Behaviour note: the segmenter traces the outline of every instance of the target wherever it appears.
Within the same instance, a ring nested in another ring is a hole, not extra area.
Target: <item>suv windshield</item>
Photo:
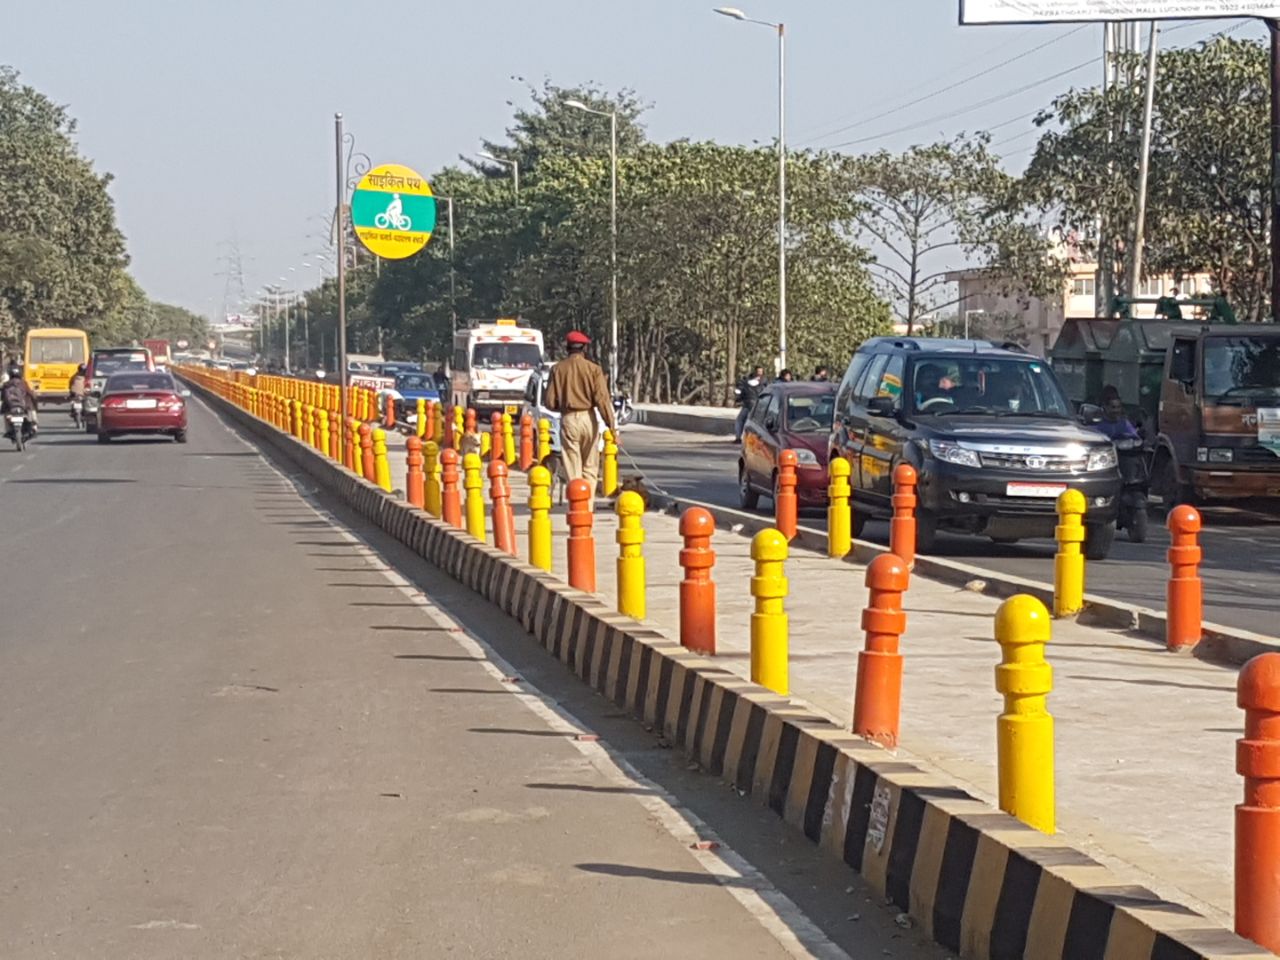
[[[800,395],[787,397],[787,425],[789,430],[796,433],[830,432],[833,422],[834,395],[807,396]]]
[[[396,378],[396,389],[402,391],[406,390],[425,391],[436,390],[435,382],[431,376],[424,374],[402,374]]]
[[[1280,395],[1280,338],[1253,336],[1215,337],[1204,340],[1204,393],[1209,401],[1238,400],[1268,398]]]
[[[1037,360],[972,356],[947,356],[917,360],[913,368],[911,395],[912,408],[915,413],[927,415],[985,414],[993,415],[1071,417],[1071,409],[1046,364]]]
[[[144,371],[148,368],[144,354],[110,354],[97,356],[93,359],[93,376],[98,377],[104,377],[116,372],[134,370]]]
[[[506,368],[529,369],[536,367],[541,363],[541,352],[537,344],[529,343],[494,342],[475,344],[472,355],[472,365],[477,368]]]

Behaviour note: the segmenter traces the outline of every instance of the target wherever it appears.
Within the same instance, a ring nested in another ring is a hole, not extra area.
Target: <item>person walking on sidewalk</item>
[[[735,423],[735,442],[740,444],[748,416],[765,384],[764,368],[760,365],[756,365],[750,374],[741,380],[736,390],[740,407]]]
[[[621,442],[614,415],[612,400],[605,375],[602,368],[584,355],[591,338],[576,329],[567,334],[565,342],[567,356],[552,368],[545,398],[546,406],[560,415],[560,433],[561,453],[566,482],[579,478],[585,479],[595,494],[599,472],[599,458],[597,413],[612,433],[615,443]]]

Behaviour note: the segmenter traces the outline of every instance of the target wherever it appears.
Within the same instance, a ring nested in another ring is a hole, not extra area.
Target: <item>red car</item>
[[[108,377],[103,388],[98,415],[98,442],[106,443],[113,437],[125,434],[149,434],[170,435],[179,444],[187,441],[187,416],[185,398],[190,393],[179,386],[172,376],[163,372],[136,371],[117,373]]]
[[[801,507],[825,507],[828,501],[827,486],[828,442],[833,423],[835,384],[827,382],[776,382],[763,389],[751,411],[744,429],[738,468],[739,500],[743,509],[755,509],[761,495],[773,497],[776,490],[778,453],[783,449],[793,449],[797,455],[797,495]]]

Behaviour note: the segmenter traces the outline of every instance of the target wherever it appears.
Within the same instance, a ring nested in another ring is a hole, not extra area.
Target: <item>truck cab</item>
[[[475,409],[481,420],[495,412],[519,415],[530,377],[543,365],[544,343],[542,332],[534,328],[521,326],[518,318],[508,317],[490,321],[472,321],[468,327],[455,333],[452,367],[451,400],[453,404]]]

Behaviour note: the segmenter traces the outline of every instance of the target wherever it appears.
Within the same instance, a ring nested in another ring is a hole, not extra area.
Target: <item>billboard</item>
[[[1031,23],[1120,21],[1203,18],[1258,17],[1280,19],[1280,2],[1262,2],[1258,0],[960,0],[960,25]]]

